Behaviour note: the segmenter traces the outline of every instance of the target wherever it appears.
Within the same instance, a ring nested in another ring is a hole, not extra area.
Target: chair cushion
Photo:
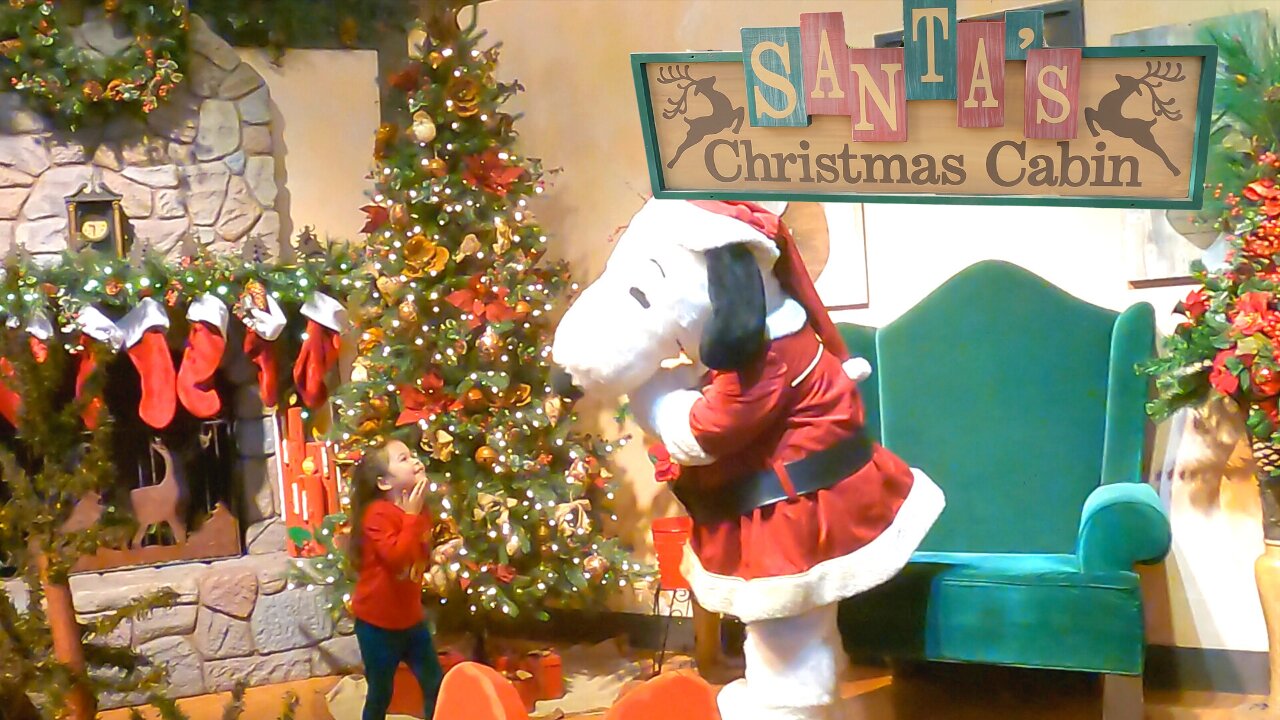
[[[1077,559],[1071,555],[1017,554],[919,553],[903,573],[886,585],[841,603],[840,627],[850,652],[913,659],[981,663],[1129,674],[1142,671],[1143,624],[1138,576],[1131,572],[1080,573]]]

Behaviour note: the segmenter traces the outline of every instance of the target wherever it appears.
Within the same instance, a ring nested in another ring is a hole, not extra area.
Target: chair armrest
[[[1134,565],[1160,562],[1168,553],[1171,543],[1171,529],[1168,517],[1154,489],[1142,482],[1122,482],[1103,485],[1093,491],[1084,503],[1077,544],[1077,554],[1083,571],[1132,571]]]

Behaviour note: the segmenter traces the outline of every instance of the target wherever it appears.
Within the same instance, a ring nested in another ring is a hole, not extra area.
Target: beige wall
[[[365,219],[360,210],[373,186],[368,176],[372,165],[373,136],[380,119],[380,101],[377,83],[377,53],[373,51],[290,50],[277,66],[263,50],[241,49],[239,55],[265,79],[272,95],[277,166],[278,206],[282,220],[282,241],[287,241],[306,225],[313,226],[319,238],[355,239]]]
[[[796,25],[801,12],[843,10],[850,45],[871,46],[874,33],[900,29],[900,0],[749,0],[497,0],[480,7],[480,24],[505,45],[498,73],[505,79],[519,78],[530,90],[512,103],[527,115],[518,125],[526,151],[565,171],[537,209],[554,239],[554,250],[574,264],[577,278],[588,281],[599,272],[610,250],[607,238],[637,210],[649,188],[628,57],[631,52],[735,49],[741,26]],[[1165,329],[1175,321],[1167,312],[1186,288],[1136,292],[1127,288],[1129,258],[1122,251],[1123,212],[1114,210],[867,205],[866,214],[870,308],[843,314],[842,319],[878,325],[892,320],[958,270],[979,259],[998,258],[1024,265],[1085,300],[1116,309],[1144,299],[1155,304]],[[1261,546],[1256,495],[1240,454],[1228,463],[1235,436],[1182,430],[1183,417],[1161,427],[1154,478],[1173,511],[1176,547],[1166,567],[1147,574],[1150,635],[1157,643],[1249,650],[1266,650],[1265,633],[1251,568]],[[1212,2],[1196,0],[1090,0],[1085,7],[1088,44],[1108,45],[1112,33],[1260,8],[1280,14],[1280,2]],[[622,463],[635,503],[630,520],[675,511],[671,498],[651,481],[651,469],[638,442],[623,451]],[[961,17],[1017,7],[1028,2],[958,0]],[[645,524],[625,523],[636,541],[644,541]],[[1171,482],[1175,467],[1191,474],[1194,480]]]

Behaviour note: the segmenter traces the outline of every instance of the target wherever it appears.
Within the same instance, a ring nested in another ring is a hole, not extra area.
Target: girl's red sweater
[[[371,503],[364,513],[363,526],[364,541],[360,569],[352,602],[352,610],[356,618],[382,629],[397,630],[411,628],[424,620],[424,610],[421,597],[423,576],[429,561],[431,521],[425,514],[409,515],[390,501],[379,499]]]

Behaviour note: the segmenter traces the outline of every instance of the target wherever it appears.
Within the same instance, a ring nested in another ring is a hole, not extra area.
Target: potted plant
[[[1230,21],[1205,31],[1205,38],[1220,48],[1205,198],[1199,220],[1223,234],[1230,247],[1224,266],[1210,271],[1200,262],[1192,263],[1192,275],[1199,284],[1175,309],[1185,318],[1164,341],[1162,355],[1143,368],[1155,378],[1157,394],[1147,410],[1157,422],[1184,408],[1201,406],[1208,401],[1222,397],[1244,417],[1257,467],[1265,547],[1254,568],[1269,635],[1271,691],[1268,708],[1280,712],[1280,406],[1280,183],[1280,137],[1280,37],[1271,21],[1262,26]]]

